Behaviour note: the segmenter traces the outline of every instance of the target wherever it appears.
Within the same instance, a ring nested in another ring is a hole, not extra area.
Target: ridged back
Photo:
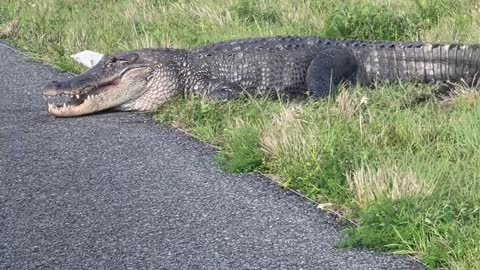
[[[267,86],[274,82],[281,88],[290,87],[294,88],[303,87],[304,76],[309,63],[322,49],[333,47],[343,47],[351,50],[356,57],[360,67],[358,78],[359,83],[370,83],[376,81],[397,81],[395,80],[426,82],[447,81],[454,82],[465,81],[469,86],[478,84],[480,64],[480,45],[444,44],[436,44],[417,42],[389,42],[325,39],[314,37],[272,37],[264,38],[242,39],[217,43],[190,50],[190,56],[196,58],[197,64],[202,63],[215,71],[215,75],[226,76],[230,79],[254,86]],[[290,62],[300,63],[294,65]]]

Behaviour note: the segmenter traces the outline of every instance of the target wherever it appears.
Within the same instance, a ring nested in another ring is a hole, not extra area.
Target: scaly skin
[[[120,53],[110,56],[106,56],[94,67],[82,74],[62,82],[52,82],[44,88],[43,95],[50,97],[66,96],[70,98],[64,106],[49,104],[48,110],[50,114],[61,117],[79,116],[107,109],[152,111],[161,105],[178,96],[193,94],[209,99],[225,100],[237,98],[243,91],[254,94],[293,97],[308,94],[321,98],[330,95],[339,82],[346,81],[367,85],[377,82],[412,81],[425,83],[462,81],[471,86],[477,85],[480,68],[480,46],[476,45],[415,43],[401,42],[372,42],[341,40],[330,40],[313,37],[274,37],[266,38],[245,39],[218,43],[190,50],[164,49],[146,49]]]

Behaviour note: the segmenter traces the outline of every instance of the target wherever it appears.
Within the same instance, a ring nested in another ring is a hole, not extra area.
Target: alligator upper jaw
[[[45,86],[41,94],[48,100],[48,113],[57,117],[74,117],[89,114],[110,108],[115,106],[109,104],[109,97],[116,91],[120,90],[119,80],[113,80],[113,81],[81,90],[68,90],[62,89],[62,83],[53,82]]]

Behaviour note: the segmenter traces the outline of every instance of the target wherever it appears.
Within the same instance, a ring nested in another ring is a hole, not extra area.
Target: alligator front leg
[[[308,67],[306,80],[308,89],[313,96],[318,97],[325,97],[334,94],[335,88],[341,81],[353,81],[358,69],[358,64],[352,52],[345,48],[329,48],[324,50],[315,57]]]
[[[210,80],[208,84],[207,91],[204,93],[203,98],[209,100],[215,100],[220,101],[233,100],[239,98],[242,92],[243,92],[243,88],[237,84],[228,81],[218,80]]]

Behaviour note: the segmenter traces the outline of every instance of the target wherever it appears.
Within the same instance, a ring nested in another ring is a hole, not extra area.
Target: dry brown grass
[[[0,25],[0,38],[4,38],[13,37],[17,31],[18,29],[18,22],[15,20],[11,20],[13,21],[10,21]]]
[[[336,97],[335,101],[336,109],[340,115],[346,118],[350,118],[359,112],[362,108],[368,104],[368,99],[364,96],[360,97],[356,97],[355,94],[351,91],[345,90],[347,91],[341,91],[339,95]]]
[[[451,95],[446,97],[439,102],[439,106],[446,108],[451,108],[459,106],[469,107],[476,106],[479,102],[480,98],[480,94],[477,89],[468,88],[466,87],[460,86],[455,88]]]
[[[352,174],[347,174],[347,179],[351,193],[353,194],[355,202],[362,208],[366,208],[371,203],[382,197],[386,197],[394,200],[404,196],[415,195],[427,195],[432,193],[435,185],[427,183],[418,177],[412,172],[402,170],[394,165],[385,165],[375,169],[368,167],[361,168],[354,170]]]
[[[274,118],[269,127],[266,127],[262,133],[260,141],[261,142],[262,150],[269,159],[276,159],[287,153],[298,153],[296,154],[304,153],[309,146],[308,137],[305,136],[305,130],[300,118],[301,112],[301,107],[286,107]]]

